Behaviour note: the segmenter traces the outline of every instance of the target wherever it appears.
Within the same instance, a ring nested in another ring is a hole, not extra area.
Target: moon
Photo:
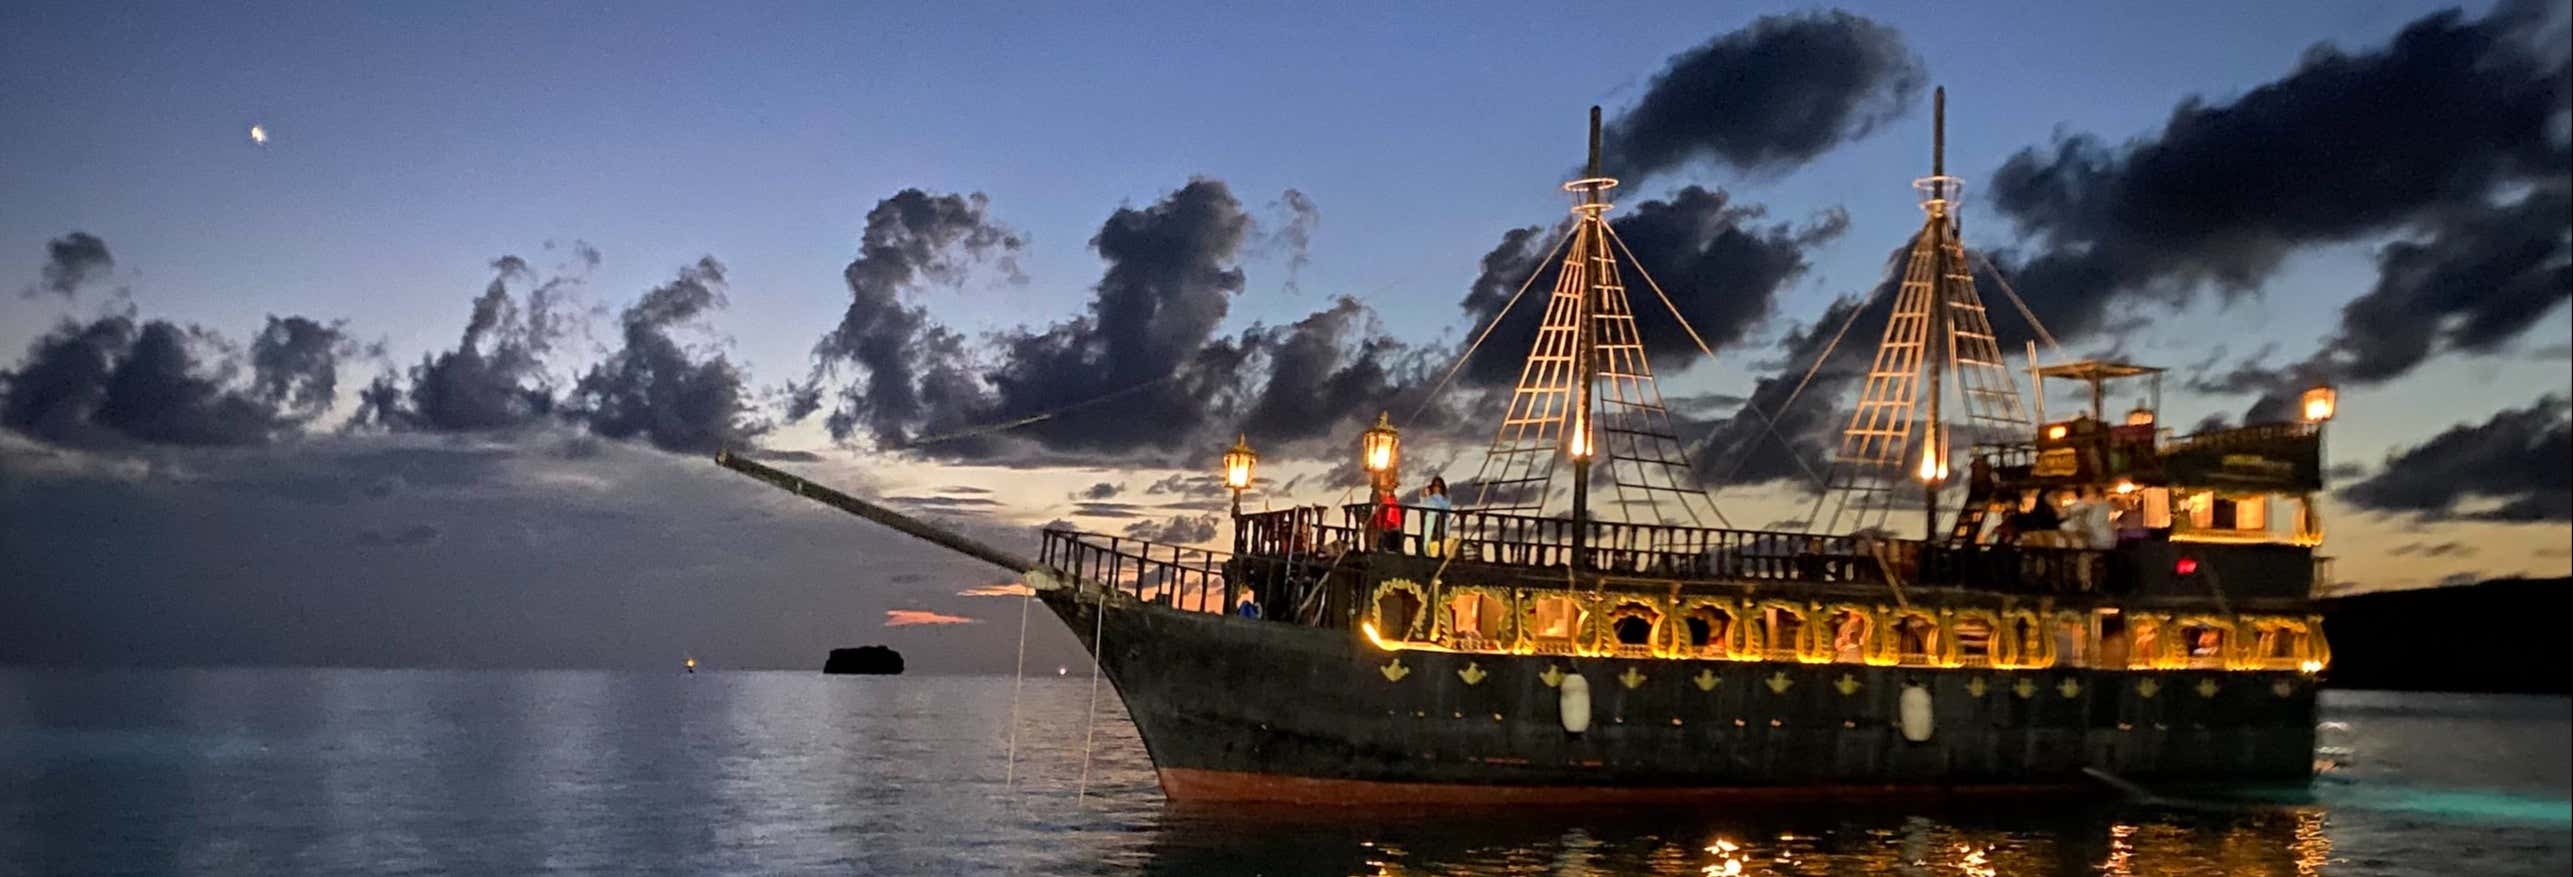
[[[255,144],[263,145],[268,142],[269,136],[267,130],[261,125],[254,124],[249,129],[249,138]]]

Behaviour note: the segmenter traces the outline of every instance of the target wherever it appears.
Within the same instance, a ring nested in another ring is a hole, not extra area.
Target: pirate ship
[[[2334,402],[2328,387],[2306,394],[2301,420],[2176,435],[2158,425],[2158,370],[2104,361],[2028,361],[2029,407],[1984,308],[1955,220],[1959,183],[1944,173],[1943,91],[1931,175],[1917,182],[1925,215],[1815,508],[1803,532],[1733,528],[1700,488],[1647,360],[1624,277],[1640,277],[1665,308],[1671,302],[1604,219],[1616,181],[1600,173],[1598,111],[1592,109],[1590,172],[1568,184],[1574,214],[1538,274],[1553,277],[1540,326],[1479,473],[1455,508],[1363,504],[1241,512],[1257,459],[1246,438],[1222,458],[1235,501],[1228,552],[1049,528],[1036,558],[1018,556],[727,452],[721,465],[1011,570],[1076,634],[1117,690],[1172,800],[1586,802],[1739,796],[2063,789],[2103,775],[2145,784],[2307,780],[2313,771],[2315,680],[2329,657],[2313,605],[2322,429]],[[1384,489],[1400,477],[1402,433],[1383,416],[1356,447],[1366,472]],[[2042,412],[2047,380],[2086,386],[2090,404],[2056,421]],[[2106,399],[2129,386],[2150,387],[2150,402],[2108,424]],[[1919,538],[1899,537],[1886,525],[1903,506],[1927,518]]]

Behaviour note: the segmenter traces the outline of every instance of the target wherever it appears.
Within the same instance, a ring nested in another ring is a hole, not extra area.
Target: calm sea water
[[[1029,678],[1018,701],[1017,761],[1011,751],[1012,679],[965,677],[829,678],[810,673],[469,672],[250,669],[193,671],[0,670],[0,872],[33,874],[302,873],[1437,874],[1501,875],[1722,874],[2562,874],[2573,867],[2573,721],[2566,699],[2337,693],[2326,696],[2327,744],[2351,747],[2352,764],[2305,791],[2270,791],[2227,801],[1889,808],[1589,809],[1355,812],[1172,808],[1160,799],[1140,743],[1105,687],[1092,714],[1086,678]]]

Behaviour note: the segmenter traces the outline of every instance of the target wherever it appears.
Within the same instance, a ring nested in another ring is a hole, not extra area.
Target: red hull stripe
[[[1362,805],[1396,803],[1457,804],[1583,804],[1880,799],[1958,796],[2055,796],[2093,791],[2079,784],[1938,785],[1831,785],[1710,787],[1518,786],[1348,780],[1166,767],[1157,772],[1166,797],[1175,802],[1255,802],[1312,805]]]

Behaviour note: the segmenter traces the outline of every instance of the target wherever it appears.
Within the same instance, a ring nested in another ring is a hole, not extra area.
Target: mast
[[[1587,157],[1581,176],[1560,186],[1572,196],[1572,219],[1545,252],[1521,292],[1540,285],[1552,286],[1499,427],[1475,477],[1469,507],[1488,512],[1542,516],[1561,506],[1564,496],[1557,469],[1570,464],[1570,510],[1557,514],[1574,525],[1575,556],[1587,547],[1587,525],[1610,508],[1626,521],[1705,526],[1723,519],[1694,476],[1687,450],[1675,432],[1644,346],[1625,278],[1638,277],[1652,292],[1655,306],[1670,308],[1670,299],[1603,217],[1613,208],[1608,195],[1620,182],[1604,173],[1604,125],[1599,107],[1592,107]],[[1507,304],[1494,324],[1510,315]]]
[[[1947,326],[1947,291],[1943,282],[1933,290],[1929,326],[1930,337],[1941,341],[1930,346],[1927,368],[1927,416],[1925,424],[1923,462],[1919,477],[1923,485],[1925,518],[1924,541],[1938,539],[1938,511],[1942,472],[1947,462],[1942,445],[1943,372],[1954,359],[1954,339]],[[1952,272],[1947,260],[1949,232],[1945,198],[1935,196],[1928,206],[1931,214],[1930,230],[1938,275],[1946,279]],[[1934,123],[1933,180],[1944,180],[1944,86],[1934,90]]]
[[[1597,306],[1594,282],[1585,285],[1579,298],[1576,337],[1576,368],[1579,391],[1569,441],[1573,460],[1571,564],[1576,568],[1584,566],[1589,521],[1588,498],[1594,435],[1595,387],[1597,371],[1595,316]],[[1600,187],[1591,182],[1601,179],[1601,108],[1595,105],[1590,108],[1588,150],[1581,209],[1585,225],[1599,222],[1602,209]],[[1595,267],[1608,261],[1603,234],[1584,234],[1581,240],[1591,252],[1580,254]]]
[[[2031,427],[1965,259],[1956,215],[1961,183],[1944,172],[1944,88],[1934,92],[1933,174],[1913,182],[1926,218],[1908,249],[1885,330],[1865,376],[1863,392],[1842,434],[1827,490],[1817,498],[1808,526],[1815,532],[1845,534],[1884,525],[1895,500],[1916,483],[1922,491],[1927,539],[1957,538],[1939,531],[1938,503],[1954,444],[1945,397],[1952,383],[1962,407],[1957,413],[1970,442],[2021,441]],[[1981,520],[1976,515],[1960,519],[1958,530]]]

